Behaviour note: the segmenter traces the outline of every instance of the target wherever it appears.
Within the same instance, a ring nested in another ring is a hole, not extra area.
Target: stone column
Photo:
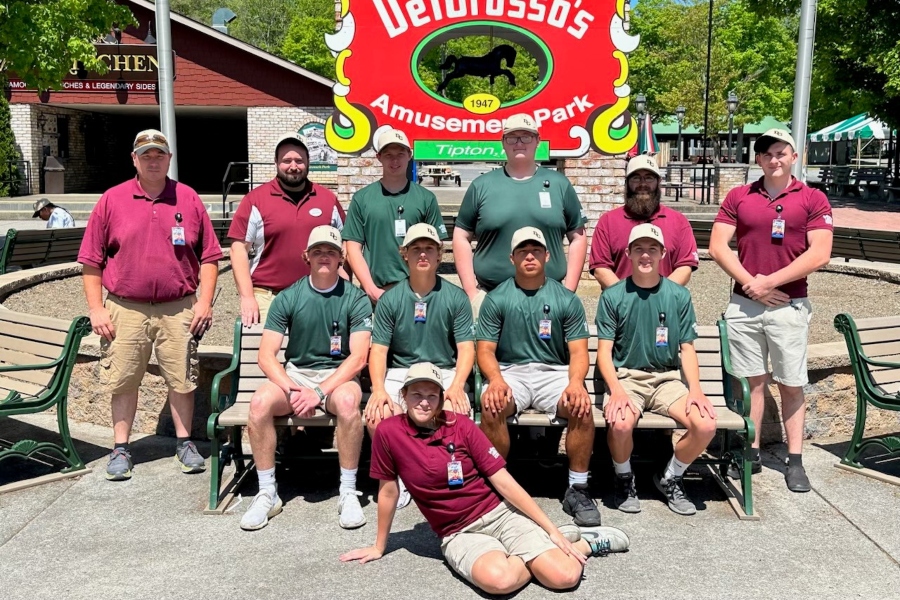
[[[374,150],[371,149],[359,156],[343,155],[338,155],[337,184],[337,197],[346,210],[349,205],[353,195],[359,190],[367,185],[376,181],[381,177],[382,171],[380,164],[376,158]]]
[[[733,163],[720,163],[715,166],[715,181],[714,200],[715,204],[721,204],[728,192],[734,188],[747,184],[749,169],[749,164]]]

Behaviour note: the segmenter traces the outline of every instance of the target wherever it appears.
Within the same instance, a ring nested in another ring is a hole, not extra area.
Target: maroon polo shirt
[[[667,277],[676,269],[683,266],[690,266],[694,271],[698,266],[699,260],[696,243],[690,223],[684,215],[664,205],[660,205],[657,211],[648,219],[637,219],[630,216],[623,206],[608,212],[601,216],[593,233],[589,266],[592,272],[597,268],[605,268],[613,270],[620,281],[632,274],[632,264],[627,255],[628,239],[631,231],[636,225],[649,222],[659,227],[662,232],[666,247],[666,254],[659,264],[659,271],[662,276]]]
[[[373,436],[370,476],[376,479],[392,481],[400,476],[420,511],[435,533],[441,538],[460,531],[499,505],[502,500],[487,482],[487,478],[504,468],[506,463],[483,433],[468,417],[451,413],[444,413],[454,421],[431,433],[424,433],[413,425],[405,413],[382,421]],[[462,487],[451,489],[448,484],[448,463],[451,458],[446,446],[452,442],[455,447],[455,459],[462,463],[464,482]]]
[[[200,198],[192,188],[167,178],[165,188],[159,198],[150,198],[134,178],[110,189],[101,197],[90,215],[77,260],[84,265],[102,269],[102,284],[111,294],[137,302],[167,302],[177,300],[196,292],[199,281],[200,265],[218,261],[223,255],[210,219]],[[185,245],[173,245],[172,227],[184,227]],[[181,223],[177,221],[176,214],[181,214]]]
[[[242,199],[229,228],[228,238],[252,243],[256,254],[250,259],[251,279],[254,287],[263,287],[278,291],[283,290],[310,273],[309,267],[302,258],[310,233],[316,226],[329,225],[342,230],[345,217],[345,213],[336,196],[327,188],[308,181],[305,193],[295,202],[282,188],[276,178],[251,191]]]
[[[733,189],[727,195],[714,222],[736,226],[738,257],[743,267],[752,275],[769,275],[789,265],[808,249],[807,232],[819,229],[834,230],[831,207],[825,194],[794,179],[790,185],[775,198],[769,196],[761,180]],[[807,278],[801,278],[778,288],[793,299],[807,297]],[[779,214],[779,205],[781,218],[785,221],[784,239],[772,238],[773,221]],[[746,297],[740,285],[736,283],[733,292]]]

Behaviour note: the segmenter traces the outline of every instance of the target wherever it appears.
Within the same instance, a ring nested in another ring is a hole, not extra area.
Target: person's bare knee
[[[579,561],[572,557],[565,555],[560,549],[553,549],[542,554],[533,560],[528,566],[532,574],[547,588],[561,590],[570,589],[578,585],[582,578],[583,567]]]
[[[530,579],[530,574],[523,561],[516,557],[508,557],[500,552],[491,552],[476,560],[472,569],[472,578],[478,587],[489,593],[499,595],[512,593],[527,583]]]
[[[339,421],[344,421],[359,420],[360,416],[359,408],[360,398],[358,394],[352,389],[345,389],[339,388],[331,395],[330,402],[333,413],[337,416]]]

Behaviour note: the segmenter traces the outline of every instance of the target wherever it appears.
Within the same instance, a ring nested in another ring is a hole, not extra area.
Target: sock
[[[176,440],[176,444],[178,448],[181,448],[186,442],[190,441],[190,437],[177,437]]]
[[[691,463],[684,463],[678,460],[674,455],[666,467],[663,478],[667,480],[673,477],[681,477],[684,473],[690,464]]]
[[[275,477],[275,467],[263,470],[261,469],[257,469],[257,473],[260,491],[266,490],[273,499],[276,496],[277,492]]]
[[[758,448],[751,448],[751,457],[753,462],[760,462],[761,458],[760,457],[760,449]]]
[[[618,463],[613,460],[614,470],[617,475],[623,475],[628,474],[632,472],[631,464],[630,463],[630,459],[626,459],[626,461],[622,463]]]
[[[342,494],[346,492],[356,492],[356,487],[357,469],[348,469],[340,468],[340,481],[339,492]]]
[[[406,491],[407,491],[407,489],[403,481],[398,476],[397,483],[398,481],[399,491],[402,493]]]
[[[588,482],[588,473],[586,472],[581,473],[570,470],[569,469],[568,474],[569,485],[570,487],[576,484],[581,484],[586,485]]]
[[[802,461],[802,454],[788,454],[788,466],[796,466],[801,467],[803,466]]]
[[[114,443],[113,448],[114,449],[120,448],[129,453],[130,453],[130,444],[127,442],[123,443]]]

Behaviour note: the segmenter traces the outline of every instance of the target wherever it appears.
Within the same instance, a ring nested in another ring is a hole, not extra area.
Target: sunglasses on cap
[[[145,134],[136,138],[134,143],[134,147],[137,148],[144,145],[151,144],[160,144],[168,146],[168,141],[165,136],[158,134]]]

